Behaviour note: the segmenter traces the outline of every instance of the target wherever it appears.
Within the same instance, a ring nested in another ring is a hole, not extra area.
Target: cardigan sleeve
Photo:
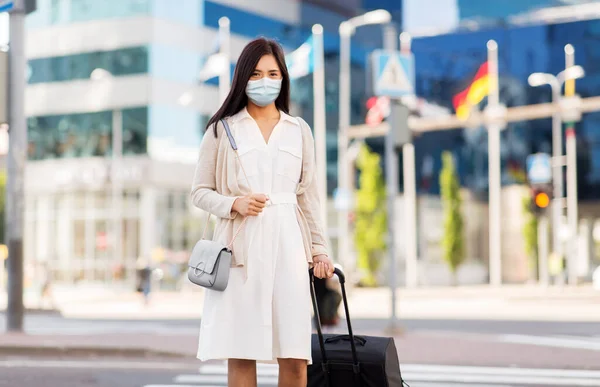
[[[322,221],[320,217],[320,200],[325,200],[325,198],[320,198],[318,188],[317,173],[315,173],[316,166],[314,137],[310,128],[303,119],[299,118],[303,131],[303,139],[304,143],[303,150],[303,167],[302,178],[308,180],[304,182],[308,185],[305,190],[298,194],[298,203],[307,221],[310,231],[312,242],[311,248],[313,257],[320,254],[328,255],[328,247]]]
[[[233,204],[238,197],[226,196],[216,192],[216,181],[218,149],[217,140],[214,136],[212,127],[207,129],[201,142],[199,155],[191,190],[191,196],[193,204],[197,207],[221,218],[230,219],[234,219],[238,213],[232,210]]]

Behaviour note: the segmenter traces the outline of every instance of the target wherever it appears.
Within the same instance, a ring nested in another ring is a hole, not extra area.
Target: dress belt
[[[294,192],[281,192],[277,193],[266,194],[270,198],[267,202],[267,207],[269,206],[283,204],[298,204],[297,198],[297,194]]]

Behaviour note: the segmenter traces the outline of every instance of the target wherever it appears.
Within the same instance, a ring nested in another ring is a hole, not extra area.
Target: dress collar
[[[248,112],[246,107],[245,107],[231,117],[233,123],[236,123],[245,119],[253,119],[249,113]],[[279,118],[283,121],[284,120],[292,123],[299,126],[299,123],[297,119],[284,112],[280,110],[280,114],[281,118]]]

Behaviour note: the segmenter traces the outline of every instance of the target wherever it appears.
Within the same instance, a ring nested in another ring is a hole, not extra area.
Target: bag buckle
[[[194,275],[197,277],[199,277],[205,274],[204,268],[206,264],[205,262],[201,262],[195,267],[194,268]],[[201,273],[199,274],[198,275],[198,270]],[[199,267],[202,265],[202,268]]]

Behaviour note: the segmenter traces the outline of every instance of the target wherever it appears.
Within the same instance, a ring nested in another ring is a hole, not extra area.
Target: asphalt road
[[[470,320],[401,320],[401,325],[408,334],[402,336],[397,343],[403,374],[411,387],[447,387],[600,386],[600,327],[598,323]],[[191,357],[183,359],[83,358],[76,359],[0,358],[0,387],[89,387],[185,387],[194,386],[217,387],[226,386],[226,372],[221,364],[209,364],[202,368],[200,363]],[[117,335],[125,340],[133,334],[142,335],[150,340],[160,338],[169,340],[178,339],[189,343],[197,339],[199,321],[194,319],[136,320],[67,319],[55,314],[29,314],[25,321],[25,332],[42,337],[50,335]],[[388,324],[387,320],[353,319],[353,329],[358,334],[379,334]],[[261,386],[268,387],[276,386],[276,373],[271,369],[262,369]],[[346,332],[343,319],[335,332]],[[0,313],[0,331],[4,330],[5,319]]]
[[[16,387],[139,387],[150,384],[170,383],[175,376],[180,373],[197,371],[199,365],[181,361],[176,362],[168,361],[141,359],[134,360],[113,358],[109,359],[59,359],[37,358],[15,358],[0,360],[0,386]]]
[[[600,324],[596,322],[575,322],[529,321],[485,320],[432,319],[400,319],[399,323],[400,327],[407,331],[436,332],[450,332],[492,334],[508,334],[550,336],[565,336],[600,337]],[[69,319],[56,314],[44,314],[36,313],[27,315],[25,319],[25,331],[32,334],[46,334],[103,333],[141,332],[191,334],[198,334],[199,324],[199,319],[158,319],[138,320],[116,319]],[[382,331],[388,325],[388,321],[383,319],[352,319],[352,327],[358,331]],[[3,313],[0,313],[0,332],[6,331],[6,320]],[[335,331],[343,331],[345,327],[345,319],[341,321]]]
[[[220,362],[199,366],[197,362],[155,359],[68,359],[13,358],[0,361],[0,386],[21,387],[198,387],[226,387],[226,369],[224,364]],[[459,367],[403,365],[403,374],[410,387],[507,387],[600,386],[600,372],[551,370],[540,370],[505,368]],[[259,387],[277,387],[277,368],[270,366],[261,366],[258,373]]]

